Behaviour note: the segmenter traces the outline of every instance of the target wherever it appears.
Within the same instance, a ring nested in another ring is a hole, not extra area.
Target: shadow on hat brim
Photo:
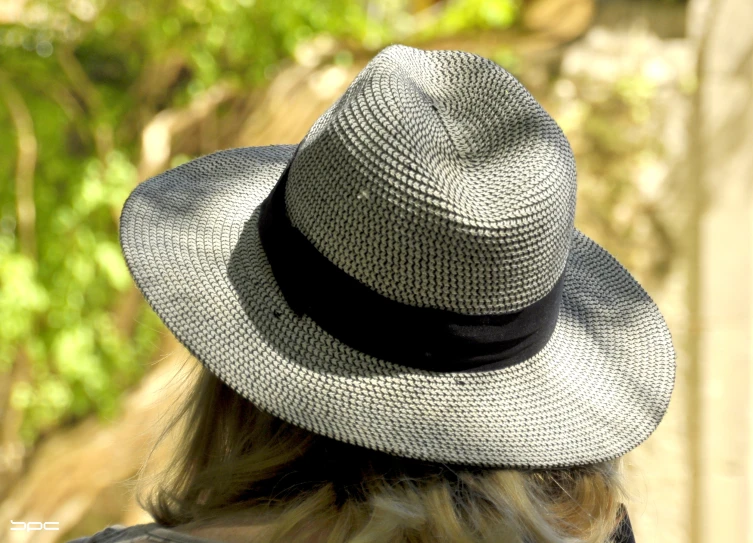
[[[199,158],[141,183],[127,200],[121,216],[120,240],[129,270],[147,301],[177,339],[210,371],[258,407],[290,423],[337,440],[404,457],[446,463],[509,468],[551,468],[583,465],[617,458],[635,448],[652,434],[667,411],[675,380],[675,355],[669,331],[656,305],[625,268],[597,244],[578,231],[574,231],[557,327],[544,349],[530,359],[505,369],[476,373],[438,373],[404,367],[366,355],[339,342],[306,316],[299,318],[290,310],[277,286],[258,237],[258,208],[291,158],[295,145],[230,149]]]

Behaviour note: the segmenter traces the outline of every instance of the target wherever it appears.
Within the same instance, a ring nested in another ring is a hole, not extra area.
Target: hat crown
[[[328,259],[345,272],[387,298],[414,306],[439,308],[465,314],[491,314],[511,312],[529,306],[547,294],[561,276],[568,257],[574,222],[576,183],[575,163],[569,143],[556,123],[512,75],[488,59],[460,51],[425,51],[404,46],[390,46],[379,53],[357,76],[342,96],[316,121],[301,144],[290,169],[285,196],[290,221]]]

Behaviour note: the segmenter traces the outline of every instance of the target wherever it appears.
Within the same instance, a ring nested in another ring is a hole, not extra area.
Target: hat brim
[[[306,316],[299,319],[288,307],[276,283],[258,237],[259,206],[271,190],[296,149],[292,144],[227,150],[199,158],[141,183],[128,198],[121,216],[120,237],[126,263],[145,298],[175,337],[211,372],[258,407],[290,423],[331,438],[391,454],[435,462],[509,468],[553,468],[588,464],[620,457],[647,439],[660,423],[668,407],[675,380],[675,355],[669,331],[656,305],[625,268],[597,244],[575,229],[566,269],[562,303],[555,331],[544,349],[530,359],[511,367],[482,373],[439,373],[409,368],[371,357],[342,344]]]

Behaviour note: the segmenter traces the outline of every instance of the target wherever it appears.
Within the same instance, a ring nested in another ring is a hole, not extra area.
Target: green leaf
[[[95,252],[95,259],[103,272],[106,274],[110,284],[117,290],[121,292],[126,290],[132,283],[130,274],[118,244],[112,241],[103,241],[98,243]]]

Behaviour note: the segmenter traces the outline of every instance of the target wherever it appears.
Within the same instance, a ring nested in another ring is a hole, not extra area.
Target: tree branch
[[[18,154],[15,179],[16,209],[19,243],[21,253],[33,259],[36,259],[35,217],[36,213],[34,199],[34,174],[37,157],[37,142],[34,131],[33,121],[28,108],[21,95],[16,88],[4,74],[0,74],[0,92],[10,114],[11,119],[17,134],[18,146]]]
[[[164,110],[159,113],[147,124],[142,132],[142,142],[140,162],[138,168],[140,181],[146,179],[156,174],[167,165],[172,153],[172,138],[178,133],[203,120],[215,110],[219,104],[231,96],[231,89],[229,85],[220,83],[210,88],[195,99],[185,108]]]

